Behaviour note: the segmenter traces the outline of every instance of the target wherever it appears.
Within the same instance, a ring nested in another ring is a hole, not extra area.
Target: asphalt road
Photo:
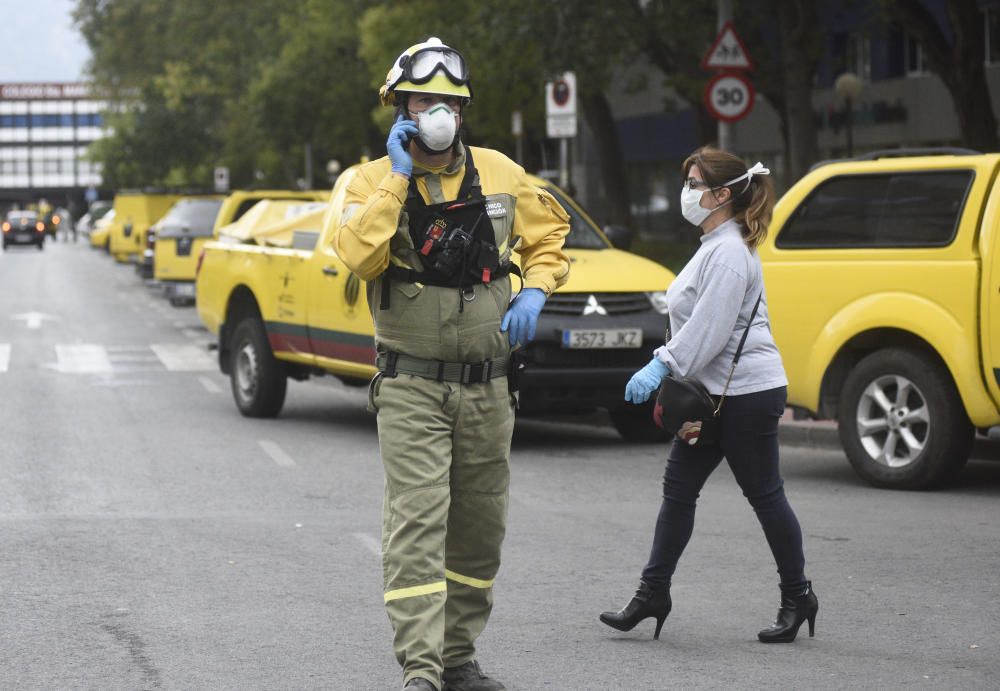
[[[363,393],[330,380],[291,384],[285,412],[275,421],[247,420],[236,413],[225,378],[217,372],[194,309],[173,309],[134,272],[81,244],[50,244],[45,251],[11,249],[0,261],[0,689],[399,689],[399,678],[382,603],[378,549],[382,484],[374,419],[364,411]],[[786,488],[805,532],[808,571],[820,600],[816,638],[770,647],[756,642],[756,631],[770,622],[778,605],[775,570],[756,520],[726,467],[720,468],[703,492],[694,536],[673,583],[674,608],[660,641],[652,641],[652,620],[625,635],[599,624],[598,612],[626,603],[647,553],[658,504],[664,448],[623,445],[609,426],[521,419],[514,439],[510,522],[492,622],[479,644],[482,665],[514,691],[757,688],[1000,688],[1000,462],[973,461],[952,489],[930,493],[888,492],[862,485],[840,452],[789,446],[782,450]]]

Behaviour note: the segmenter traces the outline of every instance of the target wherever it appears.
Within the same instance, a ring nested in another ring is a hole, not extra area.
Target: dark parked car
[[[43,249],[46,235],[46,225],[34,211],[9,211],[2,225],[3,245],[5,249],[10,245],[17,244],[35,245],[39,250]]]

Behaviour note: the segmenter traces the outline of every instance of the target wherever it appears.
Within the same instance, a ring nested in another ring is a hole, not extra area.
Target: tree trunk
[[[584,116],[593,135],[597,148],[602,180],[607,197],[607,205],[605,215],[606,223],[624,225],[630,227],[632,222],[628,175],[613,115],[607,99],[602,91],[581,93],[580,102]]]
[[[776,5],[781,40],[785,111],[784,121],[787,127],[787,161],[786,168],[790,184],[805,174],[818,157],[817,129],[812,103],[812,80],[815,69],[815,60],[810,58],[812,49],[808,44],[809,32],[815,24],[815,12],[810,3],[799,0],[777,0]]]
[[[950,0],[948,9],[949,17],[954,32],[953,56],[951,62],[952,67],[945,81],[952,95],[965,145],[986,152],[996,151],[998,147],[997,122],[992,108],[984,64],[986,56],[983,35],[983,17],[975,0]]]
[[[984,66],[985,56],[985,44],[983,38],[983,16],[977,0],[949,0],[947,6],[949,35],[920,0],[896,0],[887,7],[888,15],[900,22],[907,31],[914,35],[923,48],[929,69],[942,79],[952,98],[958,119],[963,143],[967,146],[987,152],[996,151],[1000,142]]]
[[[967,74],[966,78],[949,87],[952,95],[958,118],[963,142],[965,146],[984,152],[996,152],[1000,147],[997,134],[997,122],[992,109],[989,105],[989,90],[984,73],[976,79]]]

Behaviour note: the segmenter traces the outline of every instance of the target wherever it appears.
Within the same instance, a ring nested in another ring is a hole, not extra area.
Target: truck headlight
[[[667,302],[666,291],[662,291],[658,292],[647,292],[646,295],[654,309],[656,311],[660,314],[666,315],[669,312]]]

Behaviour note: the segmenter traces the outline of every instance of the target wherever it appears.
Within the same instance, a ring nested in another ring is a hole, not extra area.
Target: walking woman
[[[757,516],[774,557],[780,578],[781,602],[776,621],[757,635],[761,642],[791,642],[806,620],[812,637],[819,603],[805,574],[800,525],[785,496],[779,469],[778,422],[785,408],[787,382],[779,353],[771,335],[760,259],[755,249],[767,233],[775,197],[768,170],[759,163],[748,169],[737,156],[708,146],[694,152],[683,164],[684,184],[680,202],[684,217],[702,230],[701,246],[667,290],[670,336],[666,344],[655,351],[652,361],[632,377],[626,388],[626,400],[638,404],[655,394],[667,373],[694,379],[703,384],[716,401],[725,393],[717,422],[715,438],[694,444],[674,438],[663,479],[663,499],[655,527],[652,549],[635,595],[621,611],[601,613],[601,622],[626,632],[648,617],[656,619],[655,639],[671,609],[670,584],[678,561],[692,534],[696,501],[705,482],[724,457]],[[735,371],[732,364],[745,331],[746,339]]]

